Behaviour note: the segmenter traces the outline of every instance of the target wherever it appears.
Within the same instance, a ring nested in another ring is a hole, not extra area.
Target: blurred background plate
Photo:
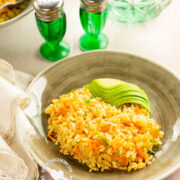
[[[29,13],[33,10],[32,0],[29,5],[19,14],[13,18],[4,22],[0,23],[0,28],[8,25],[15,22]]]
[[[36,136],[32,137],[29,143],[31,152],[36,161],[42,166],[47,162],[53,158],[58,158],[65,159],[72,167],[73,173],[72,171],[73,180],[110,180],[108,179],[117,180],[121,179],[126,180],[155,180],[164,178],[177,169],[180,165],[180,113],[180,79],[177,75],[146,59],[133,55],[119,52],[103,51],[95,51],[73,56],[54,64],[39,74],[32,82],[27,91],[32,98],[32,102],[26,113],[30,121],[36,130]],[[129,173],[120,171],[113,171],[101,173],[89,173],[87,169],[73,160],[72,158],[63,156],[59,151],[59,148],[48,141],[46,137],[47,133],[47,117],[43,114],[45,107],[51,103],[52,99],[56,98],[63,94],[68,92],[72,89],[81,87],[96,78],[100,78],[102,77],[116,78],[137,84],[147,92],[151,105],[153,118],[158,121],[165,133],[163,140],[163,144],[159,151],[158,151],[152,164],[144,169],[134,172]],[[66,177],[70,176],[68,169],[62,163],[54,163],[46,169],[49,171],[53,169],[57,170],[61,170],[65,173]]]

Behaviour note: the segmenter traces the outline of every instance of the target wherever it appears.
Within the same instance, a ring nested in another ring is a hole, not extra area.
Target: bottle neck
[[[100,13],[106,10],[107,8],[107,3],[105,0],[104,2],[100,4],[97,3],[95,4],[96,3],[92,4],[94,3],[90,4],[86,3],[85,1],[81,0],[81,3],[80,8],[85,10],[86,12],[95,13]]]
[[[61,8],[61,10],[54,12],[55,13],[49,12],[44,13],[37,11],[36,12],[36,17],[42,21],[46,22],[50,22],[54,21],[63,17],[64,12]]]

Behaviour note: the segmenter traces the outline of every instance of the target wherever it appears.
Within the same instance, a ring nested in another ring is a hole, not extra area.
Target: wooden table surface
[[[109,43],[108,50],[116,50],[128,52],[143,56],[173,70],[180,74],[180,4],[180,0],[173,0],[171,4],[162,12],[160,16],[150,22],[139,24],[124,24],[108,19],[107,23],[104,29],[104,31],[107,35],[109,39]],[[40,56],[38,52],[40,46],[44,41],[38,31],[37,28],[34,17],[34,12],[32,12],[17,22],[9,25],[0,29],[0,58],[4,59],[11,63],[16,69],[35,75],[43,69],[53,63],[43,60]],[[79,17],[79,0],[65,0],[65,11],[67,15],[67,30],[64,39],[69,43],[71,50],[71,55],[81,52],[78,45],[78,39],[83,34],[83,30],[81,27]],[[179,170],[164,180],[180,180],[180,170]]]

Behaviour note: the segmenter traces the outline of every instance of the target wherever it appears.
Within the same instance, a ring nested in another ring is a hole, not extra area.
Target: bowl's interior
[[[95,52],[85,53],[77,56],[71,57],[54,65],[39,75],[32,83],[28,89],[28,91],[33,100],[30,107],[27,109],[27,113],[37,131],[37,136],[33,138],[30,143],[33,154],[38,162],[42,164],[55,157],[60,157],[66,159],[72,166],[74,179],[83,180],[88,180],[92,179],[96,180],[105,179],[141,180],[150,179],[155,180],[163,177],[176,168],[180,162],[180,111],[180,83],[179,79],[165,69],[142,58],[127,54],[118,52],[97,51]],[[52,99],[56,98],[60,95],[69,91],[74,88],[82,87],[85,84],[96,78],[100,78],[103,77],[116,78],[137,84],[146,91],[150,99],[153,116],[153,118],[157,120],[165,133],[162,146],[156,154],[156,156],[152,164],[144,169],[134,172],[129,173],[117,171],[114,171],[102,173],[89,173],[87,169],[81,166],[70,158],[62,156],[59,152],[57,147],[46,140],[47,126],[47,118],[43,113],[46,106],[51,103]],[[58,169],[63,169],[66,175],[69,171],[62,164],[58,163],[53,165],[53,168]]]
[[[8,25],[16,21],[24,16],[33,10],[32,1],[31,1],[27,7],[19,14],[13,18],[7,21],[0,23],[0,27],[3,27]]]

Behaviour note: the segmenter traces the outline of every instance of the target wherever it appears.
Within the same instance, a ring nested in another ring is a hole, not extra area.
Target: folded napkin
[[[9,82],[13,84],[15,84],[15,74],[13,68],[9,63],[5,61],[0,59],[0,77],[2,77]]]
[[[0,137],[0,179],[3,180],[11,180],[13,179],[22,180],[26,179],[28,173],[28,169],[26,165],[25,164],[24,160],[23,160],[16,155],[6,143],[2,137]]]
[[[17,87],[15,86],[16,82],[15,74],[11,65],[9,65],[6,61],[0,60],[0,90],[1,88],[0,95],[0,113],[1,117],[0,120],[0,179],[5,180],[34,180],[38,179],[38,167],[37,165],[30,155],[26,141],[29,136],[32,136],[34,131],[29,122],[26,118],[22,111],[24,109],[29,105],[30,99],[26,93]]]
[[[1,88],[0,95],[0,112],[1,116],[0,125],[0,134],[4,139],[8,141],[14,136],[15,126],[14,116],[17,109],[17,107],[19,107],[23,109],[27,107],[29,105],[30,101],[30,99],[25,92],[24,92],[4,79],[0,77],[0,90]]]

